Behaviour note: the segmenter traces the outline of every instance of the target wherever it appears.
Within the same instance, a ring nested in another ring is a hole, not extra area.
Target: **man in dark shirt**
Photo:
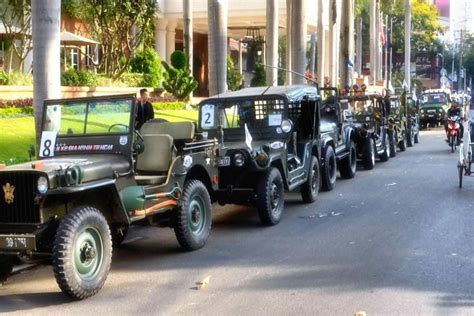
[[[154,118],[154,112],[152,104],[149,101],[149,94],[147,90],[148,89],[141,89],[140,92],[140,98],[137,103],[136,116],[135,125],[135,129],[139,130],[145,122],[149,120]]]
[[[459,119],[459,126],[460,130],[459,133],[459,137],[462,141],[463,136],[464,128],[462,120],[462,113],[461,108],[457,105],[459,105],[457,101],[453,99],[450,107],[447,112],[447,118],[452,117],[458,117]],[[448,132],[448,123],[446,119],[445,128],[446,132]]]

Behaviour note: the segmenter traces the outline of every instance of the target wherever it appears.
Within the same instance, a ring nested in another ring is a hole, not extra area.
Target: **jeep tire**
[[[64,217],[58,228],[54,239],[53,248],[53,259],[52,264],[55,277],[60,289],[71,298],[80,300],[95,295],[102,287],[106,280],[110,269],[112,254],[112,241],[109,227],[105,218],[99,210],[93,207],[87,206],[80,206],[75,208]]]
[[[319,162],[316,156],[312,156],[311,158],[310,173],[307,180],[301,187],[301,194],[302,198],[305,203],[310,203],[314,202],[317,198],[319,193],[320,185],[320,173]]]
[[[389,160],[391,153],[390,138],[387,132],[385,132],[384,135],[383,147],[383,151],[381,155],[380,156],[380,161],[385,162]]]
[[[334,189],[336,183],[337,171],[337,167],[336,156],[333,147],[329,145],[326,148],[324,152],[324,163],[323,167],[321,171],[322,185],[323,190],[330,191]]]
[[[373,169],[375,165],[375,150],[373,142],[371,138],[366,138],[363,144],[362,149],[362,160],[364,168],[364,169],[369,170]]]
[[[182,248],[188,251],[193,251],[202,248],[206,243],[210,234],[212,219],[212,205],[209,193],[205,185],[201,181],[193,179],[185,183],[183,193],[181,198],[180,205],[177,209],[176,220],[174,227],[174,231],[177,239]]]
[[[398,139],[397,132],[395,131],[391,131],[389,134],[390,155],[390,158],[396,157],[397,151],[397,145],[396,147],[397,141],[397,137]]]
[[[339,166],[339,170],[342,178],[349,179],[354,178],[355,175],[357,170],[357,151],[355,143],[351,140],[350,142],[349,149],[349,154],[346,158],[342,160]]]
[[[399,141],[398,146],[401,152],[407,151],[406,150],[406,146],[407,142],[406,139],[406,135],[402,138],[403,139]]]
[[[261,174],[258,180],[256,188],[257,198],[257,209],[262,224],[266,226],[272,226],[278,224],[282,216],[284,205],[284,194],[283,181],[280,173],[278,169],[273,167]]]
[[[12,272],[14,264],[14,259],[8,256],[0,256],[0,285],[4,283]]]

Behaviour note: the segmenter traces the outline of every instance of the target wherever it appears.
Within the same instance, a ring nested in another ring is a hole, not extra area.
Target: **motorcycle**
[[[447,136],[448,144],[451,148],[451,152],[454,152],[456,149],[460,144],[460,128],[461,120],[459,116],[452,116],[447,118]]]

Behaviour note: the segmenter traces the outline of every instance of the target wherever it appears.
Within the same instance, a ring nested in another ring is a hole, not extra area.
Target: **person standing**
[[[150,101],[149,100],[149,95],[148,90],[144,88],[140,90],[140,98],[137,103],[136,115],[135,124],[135,129],[139,130],[145,122],[149,120],[154,118],[154,110],[152,105]]]

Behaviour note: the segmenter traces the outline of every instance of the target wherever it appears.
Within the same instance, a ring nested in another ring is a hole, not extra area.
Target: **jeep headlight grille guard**
[[[46,176],[41,173],[28,171],[6,171],[0,173],[0,223],[19,223],[23,224],[28,223],[40,223],[40,206],[36,198],[39,194],[37,185],[39,177]]]

